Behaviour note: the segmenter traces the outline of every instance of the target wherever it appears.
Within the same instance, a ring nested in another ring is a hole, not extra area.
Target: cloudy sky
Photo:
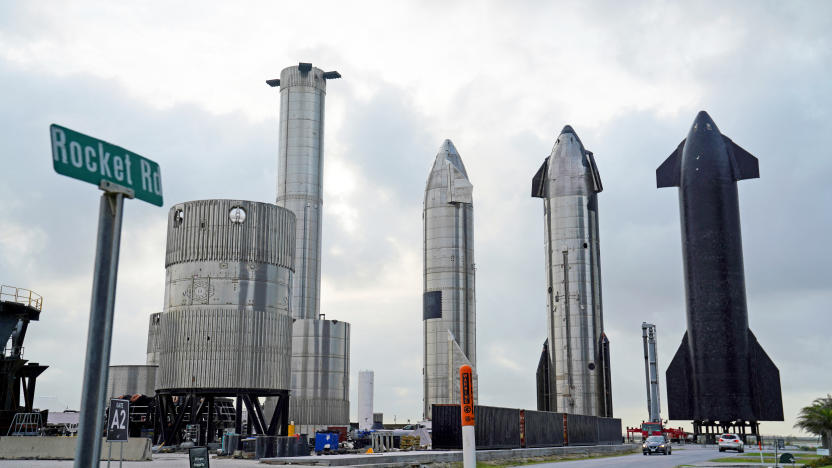
[[[674,354],[685,330],[678,200],[674,189],[656,190],[654,170],[684,138],[698,110],[707,110],[725,134],[759,158],[761,178],[739,183],[750,325],[780,370],[786,422],[764,424],[763,432],[789,434],[799,407],[832,390],[830,359],[832,232],[832,5],[827,2],[620,2],[282,2],[210,3],[193,1],[117,5],[111,2],[0,2],[0,196],[4,215],[0,224],[0,283],[31,288],[45,297],[41,321],[29,328],[25,357],[51,366],[38,382],[39,405],[56,409],[79,407],[99,193],[95,187],[53,173],[47,127],[53,122],[110,141],[161,163],[166,204],[162,209],[136,200],[126,202],[112,354],[112,364],[144,364],[148,314],[162,309],[166,212],[176,202],[208,198],[234,198],[273,202],[276,194],[278,96],[263,80],[278,77],[281,68],[305,61],[345,77],[328,85],[325,154],[322,313],[352,323],[351,391],[353,420],[358,369],[375,370],[375,407],[391,422],[421,417],[421,204],[425,181],[440,142],[451,137],[461,154],[474,187],[480,403],[534,409],[534,374],[544,336],[545,308],[542,202],[530,197],[530,181],[564,124],[571,124],[596,158],[605,188],[599,199],[605,324],[611,341],[614,411],[629,426],[646,417],[640,323],[657,323],[662,372]]]

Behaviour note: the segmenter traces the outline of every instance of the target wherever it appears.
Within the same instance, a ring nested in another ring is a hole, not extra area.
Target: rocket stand
[[[704,444],[714,444],[718,436],[725,433],[732,433],[736,434],[742,439],[744,444],[748,444],[747,437],[752,435],[759,440],[759,422],[755,421],[741,421],[729,421],[725,422],[719,421],[693,421],[694,433],[694,440],[698,442],[700,436],[704,436]]]

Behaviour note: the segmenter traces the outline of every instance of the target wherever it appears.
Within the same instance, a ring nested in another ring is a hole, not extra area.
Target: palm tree
[[[815,399],[812,404],[801,409],[797,422],[794,427],[821,436],[823,448],[830,448],[830,442],[832,442],[832,394],[828,394],[827,396]]]

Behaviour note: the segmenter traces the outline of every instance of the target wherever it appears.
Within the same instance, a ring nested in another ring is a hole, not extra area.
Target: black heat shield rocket
[[[720,133],[709,114],[703,111],[698,114],[688,135],[656,171],[657,187],[678,187],[681,221],[686,300],[687,333],[666,372],[669,418],[673,420],[718,421],[783,421],[783,414],[779,371],[757,341],[748,324],[737,188],[736,181],[759,177],[758,159]]]

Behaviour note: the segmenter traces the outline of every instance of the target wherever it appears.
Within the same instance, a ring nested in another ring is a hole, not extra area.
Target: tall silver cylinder
[[[295,271],[292,299],[292,314],[294,318],[317,318],[320,307],[320,287],[321,231],[323,175],[324,109],[326,90],[326,79],[322,70],[312,67],[302,69],[299,65],[282,69],[280,81],[279,157],[276,204],[294,212],[297,220],[296,228]]]
[[[289,406],[289,419],[303,426],[349,425],[349,369],[350,323],[335,320],[298,319],[294,323],[292,339],[292,375],[291,396]]]
[[[597,193],[603,189],[592,151],[585,150],[581,141],[570,126],[566,126],[558,137],[550,155],[544,162],[533,181],[533,196],[543,198],[544,231],[544,245],[547,285],[547,319],[551,368],[550,375],[554,401],[551,407],[560,412],[612,417],[609,363],[609,344],[603,330]]]
[[[287,390],[290,383],[291,333],[290,300],[294,254],[295,217],[291,211],[271,204],[237,200],[201,200],[174,205],[169,214],[166,265],[166,281],[164,311],[160,316],[158,346],[159,364],[157,390]]]
[[[458,403],[460,392],[458,370],[461,365],[469,364],[476,370],[476,327],[473,200],[472,195],[473,188],[460,155],[450,140],[445,140],[439,150],[426,184],[423,215],[424,293],[423,299],[424,345],[424,418],[431,418],[431,405]]]

